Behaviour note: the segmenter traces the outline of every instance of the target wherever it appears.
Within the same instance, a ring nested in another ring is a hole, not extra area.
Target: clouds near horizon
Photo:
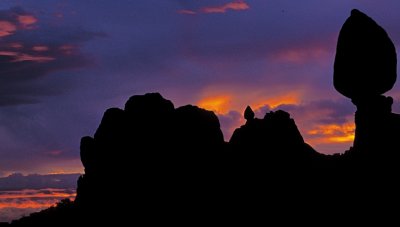
[[[60,201],[67,198],[73,200],[76,195],[76,182],[80,174],[62,174],[40,175],[36,174],[32,175],[24,175],[17,173],[15,173],[5,177],[0,178],[0,222],[10,222],[10,221],[47,208],[54,205]]]

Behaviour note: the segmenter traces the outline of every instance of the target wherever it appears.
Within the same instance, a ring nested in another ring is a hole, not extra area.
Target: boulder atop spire
[[[244,112],[244,118],[247,120],[253,120],[255,116],[255,115],[251,107],[249,106],[247,106]]]
[[[340,32],[338,40],[336,56],[334,66],[334,85],[337,91],[347,97],[354,99],[358,99],[362,97],[380,95],[390,90],[394,86],[396,79],[396,64],[397,60],[395,47],[385,30],[369,17],[358,10],[353,9],[350,16],[344,24]]]

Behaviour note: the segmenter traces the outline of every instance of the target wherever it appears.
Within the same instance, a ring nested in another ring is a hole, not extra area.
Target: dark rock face
[[[122,207],[126,204],[135,204],[137,214],[143,218],[156,214],[163,218],[177,220],[183,216],[197,218],[219,210],[238,209],[248,203],[240,198],[232,204],[231,198],[241,191],[243,192],[254,183],[261,183],[255,179],[262,178],[265,173],[262,169],[268,168],[293,169],[299,167],[310,167],[313,161],[321,156],[305,143],[293,120],[288,113],[281,111],[267,113],[264,119],[257,119],[249,106],[245,112],[247,124],[236,130],[229,144],[224,142],[218,118],[213,112],[189,105],[174,109],[172,103],[158,94],[148,94],[141,96],[135,96],[129,99],[124,110],[113,108],[106,111],[100,125],[93,138],[84,136],[81,141],[81,157],[86,173],[79,179],[76,203],[87,221],[99,215],[114,217],[124,214],[124,210],[110,210],[103,207]],[[120,193],[126,194],[135,190],[135,197],[121,197]],[[106,193],[115,197],[105,200],[98,200]],[[257,190],[262,190],[263,186],[259,185]],[[239,181],[246,184],[237,185]],[[206,211],[201,208],[208,207]]]
[[[354,146],[352,150],[353,154],[362,153],[362,158],[355,154],[355,156],[366,166],[373,163],[381,168],[393,168],[399,160],[400,140],[399,132],[400,130],[400,116],[392,112],[393,99],[382,95],[393,87],[396,80],[397,63],[395,47],[386,32],[373,20],[358,10],[352,10],[351,15],[344,24],[340,33],[337,48],[334,70],[334,83],[335,87],[339,92],[347,97],[351,98],[353,103],[357,106],[357,111],[355,117],[356,128]]]
[[[244,157],[249,156],[253,162],[257,160],[262,160],[262,162],[271,162],[269,165],[284,167],[291,169],[295,163],[304,166],[310,165],[313,160],[317,159],[320,155],[308,145],[304,141],[294,121],[287,112],[279,110],[275,112],[271,111],[265,115],[264,119],[248,119],[246,124],[235,130],[229,142],[233,151]]]
[[[351,15],[344,24],[340,32],[338,40],[337,49],[334,67],[334,87],[343,95],[352,99],[356,99],[368,96],[380,95],[390,90],[393,86],[396,80],[397,65],[396,53],[394,45],[383,28],[365,14],[357,10],[352,10]]]
[[[155,206],[177,212],[182,212],[181,208],[173,207],[166,208],[165,205],[174,202],[183,206],[185,196],[188,197],[190,193],[194,193],[205,179],[211,180],[216,177],[215,171],[218,161],[223,156],[218,152],[223,152],[225,144],[217,116],[212,112],[189,105],[175,109],[172,103],[157,93],[131,97],[125,105],[125,111],[114,107],[106,111],[100,125],[93,138],[84,136],[81,141],[81,157],[86,173],[79,179],[76,203],[85,214],[85,220],[92,215],[110,215],[114,218],[125,211],[104,209],[104,207],[124,207],[126,203],[135,204],[139,209],[138,214],[151,215]],[[104,200],[98,199],[107,194],[115,195],[128,194],[131,190],[135,190],[136,197],[119,197],[118,199]]]
[[[253,120],[255,116],[254,112],[253,111],[250,106],[247,106],[244,113],[244,118],[249,121],[249,120]]]

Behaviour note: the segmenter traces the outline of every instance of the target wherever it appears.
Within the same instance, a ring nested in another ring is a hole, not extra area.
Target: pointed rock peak
[[[359,99],[368,96],[373,96],[380,95],[388,91],[393,87],[396,80],[397,63],[395,47],[385,30],[381,27],[372,19],[365,14],[356,9],[352,9],[350,17],[346,20],[340,32],[337,45],[337,49],[334,66],[334,85],[337,91],[347,97],[354,99]]]
[[[352,9],[351,14],[351,16],[357,16],[368,17],[368,16],[357,9]]]
[[[251,107],[249,106],[247,106],[244,112],[244,117],[246,120],[250,120],[254,119],[255,115]]]

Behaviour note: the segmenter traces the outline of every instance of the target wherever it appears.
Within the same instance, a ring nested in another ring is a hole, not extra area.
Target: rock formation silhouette
[[[113,108],[106,111],[94,137],[83,137],[81,141],[81,158],[85,168],[85,174],[78,180],[78,192],[75,203],[84,215],[84,220],[94,220],[100,216],[104,217],[129,216],[126,210],[105,210],[105,207],[122,207],[126,204],[135,204],[135,213],[141,217],[151,219],[152,214],[161,217],[166,222],[175,222],[183,217],[190,219],[208,218],[221,211],[237,212],[248,205],[248,199],[259,195],[265,186],[260,179],[265,178],[266,170],[284,172],[303,168],[310,169],[322,156],[305,143],[294,121],[287,112],[281,111],[267,113],[263,119],[254,118],[254,114],[249,106],[246,110],[244,116],[247,120],[246,124],[236,130],[228,144],[224,141],[218,118],[214,113],[191,105],[175,108],[172,103],[157,93],[132,96],[125,106],[124,110]],[[135,197],[111,200],[98,199],[108,194],[115,195],[135,191]],[[236,197],[234,204],[231,197]],[[251,189],[255,194],[249,193]]]
[[[281,110],[268,112],[263,119],[254,118],[254,114],[249,106],[245,111],[244,116],[247,120],[246,124],[235,130],[229,142],[232,152],[243,157],[239,160],[243,161],[243,158],[248,158],[251,163],[261,161],[260,165],[263,165],[267,167],[291,169],[298,165],[307,168],[311,167],[321,155],[315,151],[312,147],[305,143],[293,119],[290,118],[290,114]]]
[[[393,99],[382,94],[392,88],[396,79],[396,53],[393,44],[385,31],[370,18],[354,9],[340,32],[334,68],[334,86],[340,93],[349,98],[358,107],[355,116],[356,130],[354,146],[341,155],[324,155],[317,152],[305,142],[289,113],[280,110],[267,113],[262,119],[257,118],[249,105],[244,112],[245,124],[235,130],[229,142],[224,141],[217,116],[212,112],[191,105],[175,108],[172,102],[155,93],[132,96],[127,102],[124,109],[112,108],[107,110],[94,136],[81,138],[80,153],[85,172],[78,180],[77,196],[74,203],[67,205],[70,222],[90,225],[104,223],[168,224],[217,223],[237,223],[242,219],[248,224],[249,220],[264,220],[265,212],[259,207],[268,208],[287,215],[303,211],[307,203],[309,215],[323,207],[342,205],[342,211],[347,207],[368,210],[368,204],[381,200],[388,201],[396,192],[392,184],[398,176],[400,116],[391,112]],[[369,195],[367,202],[361,191]],[[22,223],[29,223],[29,219],[24,218]]]
[[[398,142],[400,138],[399,134],[400,128],[400,115],[392,113],[393,98],[381,95],[390,90],[393,86],[396,80],[397,74],[397,66],[396,51],[394,45],[383,28],[365,14],[359,11],[354,9],[349,17],[344,24],[340,32],[337,46],[337,50],[334,67],[334,85],[337,91],[351,99],[356,106],[357,110],[355,117],[356,130],[353,150],[363,154],[364,164],[372,168],[370,164],[380,162],[379,168],[384,168],[398,166],[400,145]]]
[[[390,90],[393,86],[396,80],[397,67],[396,52],[394,45],[383,28],[365,14],[355,9],[351,11],[351,16],[347,19],[342,28],[339,35],[334,66],[334,85],[337,91],[356,102],[359,98],[363,99],[366,97],[380,95]]]

